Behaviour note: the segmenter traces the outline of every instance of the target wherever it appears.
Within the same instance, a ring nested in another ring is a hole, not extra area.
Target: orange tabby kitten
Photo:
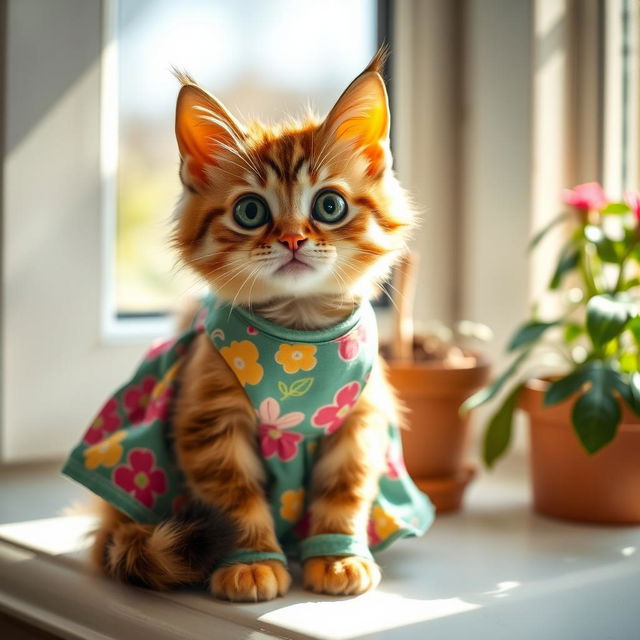
[[[387,95],[380,73],[384,55],[379,52],[365,70],[351,83],[323,122],[310,118],[277,126],[238,123],[218,101],[181,73],[182,86],[177,103],[176,127],[184,194],[176,212],[174,241],[183,261],[207,281],[218,298],[242,306],[280,326],[301,330],[315,330],[336,325],[376,291],[403,247],[413,216],[391,168]],[[205,332],[194,341],[180,374],[180,391],[173,408],[175,451],[193,497],[221,511],[215,522],[201,510],[158,525],[140,525],[106,503],[93,554],[103,571],[123,580],[158,588],[207,579],[214,596],[235,601],[267,600],[286,593],[291,581],[285,565],[276,559],[220,566],[208,576],[210,563],[198,560],[198,550],[206,546],[207,532],[227,548],[281,553],[264,489],[265,473],[256,449],[256,413],[242,387]],[[396,399],[386,380],[383,366],[377,361],[358,401],[340,428],[323,439],[311,477],[309,535],[336,534],[364,536],[380,475],[384,472],[389,423],[398,424]],[[355,555],[310,557],[303,565],[304,587],[315,592],[331,594],[359,594],[377,585],[381,572],[373,560]],[[318,192],[336,194],[326,205],[327,212],[344,203],[349,213],[334,222],[322,222],[309,214]],[[246,193],[260,197],[243,212],[252,221],[267,205],[271,216],[262,224],[240,226],[234,216],[234,206]]]

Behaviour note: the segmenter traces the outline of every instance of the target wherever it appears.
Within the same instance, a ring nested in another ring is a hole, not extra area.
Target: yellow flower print
[[[122,458],[123,449],[119,442],[126,437],[126,430],[122,430],[115,433],[108,438],[84,450],[83,454],[85,459],[84,462],[85,467],[89,469],[94,469],[101,465],[107,467],[113,467]]]
[[[281,503],[280,514],[282,518],[293,523],[297,522],[302,514],[304,506],[304,487],[297,490],[286,490],[281,496]]]
[[[264,373],[263,367],[258,362],[259,353],[257,348],[252,342],[245,340],[239,342],[234,340],[230,345],[220,349],[220,353],[228,365],[234,372],[242,385],[256,385],[262,380]]]
[[[375,505],[372,510],[371,514],[377,536],[382,540],[387,538],[400,528],[400,526],[394,517],[383,510],[381,506]]]
[[[282,365],[286,373],[293,374],[301,370],[310,371],[315,368],[317,361],[315,357],[317,347],[313,345],[295,344],[282,344],[276,354],[275,358],[276,362]]]
[[[159,383],[155,385],[152,391],[151,396],[151,400],[156,399],[162,396],[166,391],[169,386],[173,381],[176,377],[180,367],[182,361],[179,361],[169,368]]]

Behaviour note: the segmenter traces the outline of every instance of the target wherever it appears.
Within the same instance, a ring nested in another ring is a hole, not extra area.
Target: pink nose
[[[300,234],[285,234],[280,236],[278,240],[284,245],[288,247],[292,251],[298,250],[301,244],[306,241],[306,237]]]

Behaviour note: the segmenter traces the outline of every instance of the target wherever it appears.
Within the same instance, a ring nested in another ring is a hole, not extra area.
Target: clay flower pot
[[[489,375],[489,363],[483,355],[475,353],[464,359],[464,366],[452,366],[440,361],[388,362],[389,378],[400,398],[410,411],[408,418],[409,428],[402,431],[403,449],[406,467],[417,486],[429,496],[439,513],[460,508],[464,490],[475,474],[475,469],[465,460],[469,433],[469,415],[461,416],[458,409],[463,400],[487,383]]]
[[[520,397],[520,407],[528,413],[530,426],[530,456],[533,487],[534,508],[540,513],[555,517],[586,522],[617,524],[640,524],[640,420],[625,407],[615,440],[592,455],[588,455],[579,442],[572,427],[571,412],[574,401],[573,397],[559,404],[549,407],[543,405],[543,396],[549,382],[534,379],[524,388]]]

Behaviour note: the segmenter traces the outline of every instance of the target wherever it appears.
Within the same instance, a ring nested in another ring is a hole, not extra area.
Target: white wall
[[[102,267],[100,140],[100,56],[102,44],[102,3],[97,0],[8,0],[7,33],[5,131],[6,152],[3,165],[2,307],[4,311],[2,342],[2,461],[61,456],[84,430],[106,396],[138,359],[140,347],[105,348],[101,343]]]

